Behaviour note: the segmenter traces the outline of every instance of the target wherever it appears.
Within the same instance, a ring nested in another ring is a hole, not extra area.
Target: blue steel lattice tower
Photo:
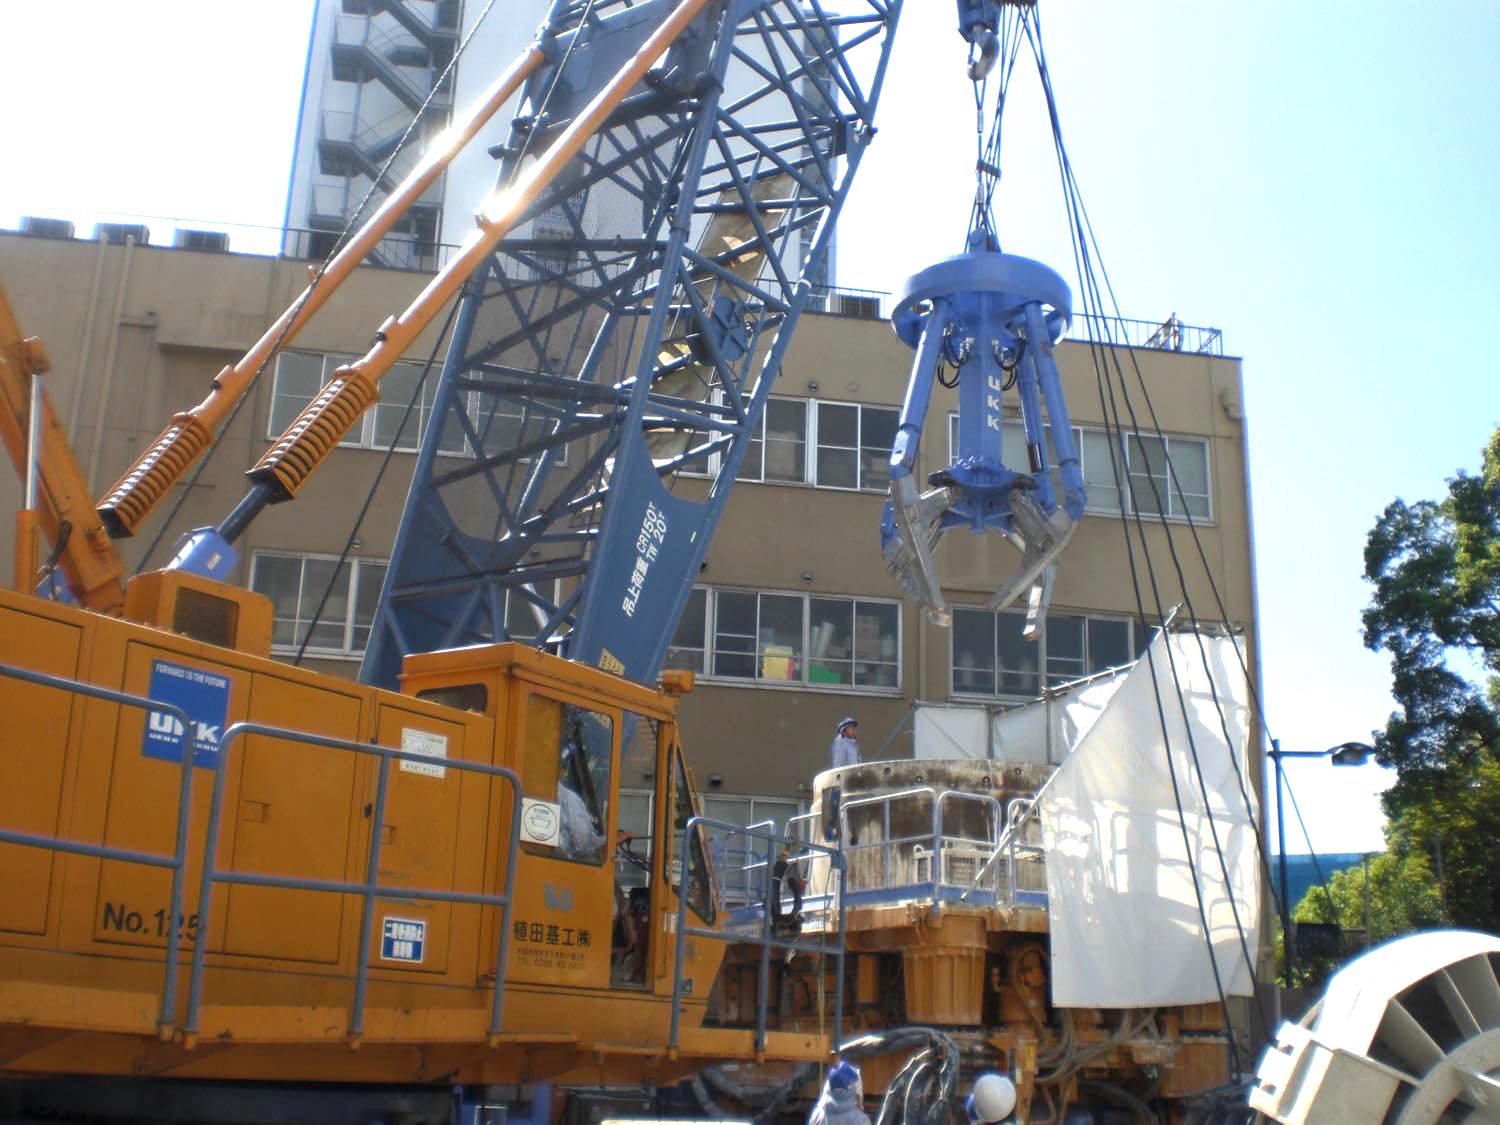
[[[872,132],[873,114],[902,2],[829,8],[811,0],[721,0],[709,4],[532,209],[533,222],[517,229],[470,279],[460,303],[361,673],[365,681],[393,685],[406,653],[522,637],[640,681],[653,681],[809,293],[808,276],[825,258],[834,220]],[[551,143],[675,6],[664,0],[556,0],[540,37],[550,63],[529,82],[507,141],[498,148],[501,191],[516,169]],[[718,471],[700,500],[672,494],[677,472],[705,466],[716,452]]]

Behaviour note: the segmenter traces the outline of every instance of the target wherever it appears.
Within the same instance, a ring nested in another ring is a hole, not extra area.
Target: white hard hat
[[[1003,1121],[1014,1110],[1017,1100],[1016,1088],[1009,1078],[994,1073],[987,1073],[980,1076],[973,1085],[971,1100],[975,1119],[980,1122],[991,1123]]]

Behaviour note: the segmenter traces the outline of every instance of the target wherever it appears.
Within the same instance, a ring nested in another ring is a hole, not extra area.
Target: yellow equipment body
[[[514,643],[411,657],[401,694],[369,688],[150,627],[9,593],[0,594],[0,634],[15,665],[70,681],[146,698],[169,675],[224,699],[224,728],[187,733],[221,738],[240,722],[284,729],[225,740],[221,818],[213,860],[219,872],[360,884],[370,858],[374,806],[383,805],[362,1027],[352,1027],[363,895],[215,881],[205,907],[200,895],[212,793],[200,739],[190,768],[154,747],[163,712],[1,676],[0,703],[9,718],[0,759],[0,827],[124,853],[173,857],[182,770],[192,770],[172,1010],[162,1012],[173,872],[159,865],[0,843],[0,1065],[10,1072],[208,1077],[284,1081],[666,1083],[722,1058],[821,1059],[828,1041],[813,1032],[771,1032],[763,1051],[752,1050],[752,1030],[700,1026],[725,946],[716,941],[689,941],[683,967],[685,997],[679,1048],[667,1050],[677,900],[669,878],[672,826],[660,815],[653,829],[647,946],[638,980],[612,973],[613,848],[598,846],[599,863],[565,860],[543,843],[516,847],[508,779],[462,769],[460,762],[511,769],[520,777],[527,800],[557,794],[559,721],[582,708],[610,730],[608,776],[617,777],[623,733],[654,754],[658,809],[691,809],[690,778],[680,759],[673,697]],[[500,895],[511,863],[516,869],[501,1031],[490,1026],[503,912],[495,905],[425,900],[404,890]],[[382,802],[379,756],[304,742],[289,732],[409,752],[391,760]],[[201,934],[205,954],[200,1007],[189,1015],[189,957]],[[614,840],[617,800],[610,796],[606,839]]]

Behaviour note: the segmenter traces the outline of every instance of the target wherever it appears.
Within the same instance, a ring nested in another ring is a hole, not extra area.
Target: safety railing
[[[753,847],[734,848],[726,841],[724,846],[714,851],[714,862],[721,876],[721,898],[726,906],[737,905],[742,906],[757,900],[758,890],[763,884],[765,864]],[[746,825],[747,830],[776,829],[774,818]]]
[[[757,986],[755,1048],[761,1051],[766,1043],[771,953],[774,948],[836,958],[833,1009],[833,1043],[841,1042],[845,959],[843,894],[838,894],[838,925],[833,935],[816,942],[799,939],[797,931],[777,933],[772,902],[785,888],[773,888],[774,858],[782,847],[807,849],[824,858],[839,875],[839,886],[846,866],[843,855],[834,847],[800,842],[772,827],[743,827],[708,817],[694,816],[686,823],[683,840],[690,841],[703,831],[722,834],[727,838],[744,837],[748,848],[764,845],[760,902],[764,903],[758,934],[739,929],[713,929],[688,925],[689,890],[693,885],[694,865],[713,849],[685,846],[677,888],[678,901],[669,1048],[678,1047],[682,1009],[686,939],[690,936],[727,943],[758,945],[761,954]]]
[[[1012,798],[1007,805],[1005,827],[997,846],[987,861],[979,868],[960,898],[966,901],[977,893],[994,893],[997,871],[1003,871],[1002,901],[1007,905],[1045,907],[1047,893],[1045,859],[1045,849],[1040,838],[1040,825],[1034,814],[1036,806],[1035,798]],[[1003,858],[1004,868],[997,868],[997,862]]]
[[[972,890],[976,881],[992,896],[1000,890],[992,877],[985,883],[999,844],[1002,813],[998,799],[990,795],[922,786],[852,800],[840,806],[840,826],[844,852],[850,861],[849,894],[861,896],[901,893],[904,898],[920,894],[940,900],[951,890]],[[984,829],[983,836],[972,830],[950,831],[948,813],[955,812],[961,824],[965,805],[977,810]],[[893,835],[893,821],[906,825],[921,819],[921,813],[909,807],[915,804],[931,805],[921,829]],[[878,839],[861,841],[859,836],[878,826]],[[877,810],[875,817],[857,814],[862,810]],[[862,858],[879,855],[878,865]]]
[[[189,820],[189,805],[193,775],[193,725],[181,708],[151,699],[12,666],[0,665],[0,676],[145,711],[153,735],[169,745],[176,744],[181,766],[174,848],[170,856],[10,830],[0,828],[0,842],[165,869],[172,871],[168,909],[170,921],[167,925],[163,980],[157,1032],[164,1041],[171,1037],[176,1001],[178,976],[176,969]],[[170,723],[152,722],[157,715],[170,719]]]
[[[212,886],[216,883],[358,895],[362,900],[359,950],[348,1032],[351,1042],[358,1042],[362,1035],[376,898],[395,896],[426,901],[498,907],[502,912],[497,949],[495,984],[489,1035],[493,1047],[501,1030],[522,806],[521,784],[517,775],[507,768],[459,759],[443,759],[444,767],[506,780],[512,790],[511,819],[503,893],[499,895],[380,884],[379,865],[391,761],[410,762],[428,768],[433,760],[428,756],[377,745],[294,731],[251,722],[231,724],[222,737],[214,773],[199,896],[199,926],[194,943],[184,1038],[190,1046],[198,1033],[197,1020],[203,991]],[[361,883],[221,870],[215,862],[225,786],[226,765],[233,745],[252,734],[315,747],[377,757],[380,763],[369,831],[366,879]]]

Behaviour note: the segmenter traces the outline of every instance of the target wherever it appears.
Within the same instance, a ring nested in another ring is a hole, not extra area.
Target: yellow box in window
[[[788,681],[794,679],[793,650],[790,646],[774,645],[766,645],[762,650],[761,671],[760,678],[766,680],[777,680]]]

